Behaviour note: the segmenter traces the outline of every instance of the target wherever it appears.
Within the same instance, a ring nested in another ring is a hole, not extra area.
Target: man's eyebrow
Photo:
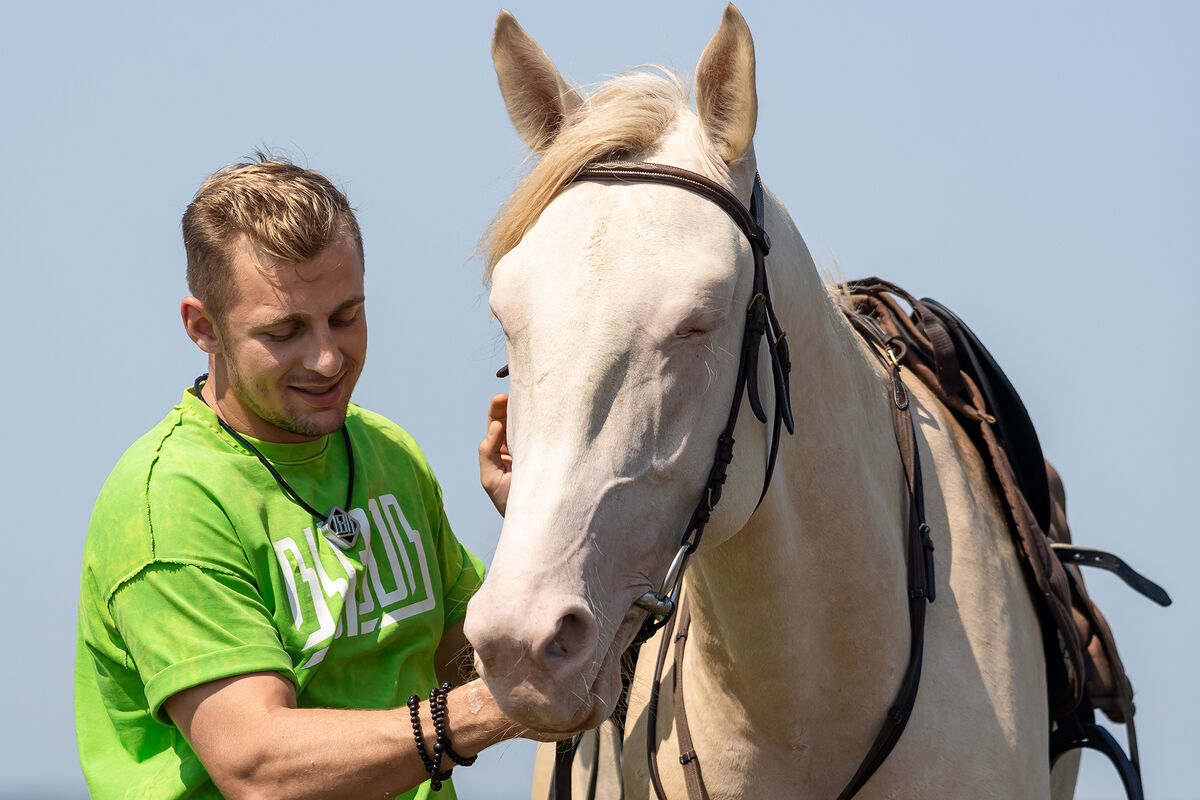
[[[298,312],[279,316],[268,319],[254,325],[253,329],[262,330],[288,324],[302,323],[306,321],[306,315]],[[365,302],[365,295],[359,295],[345,301],[333,310],[332,314],[336,314]]]
[[[358,305],[365,303],[365,295],[359,295],[345,301],[336,308],[333,313],[337,313]]]

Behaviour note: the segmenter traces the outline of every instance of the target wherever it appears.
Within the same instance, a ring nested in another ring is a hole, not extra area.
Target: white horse
[[[753,268],[750,244],[724,211],[703,197],[673,186],[571,181],[582,168],[599,160],[626,159],[673,165],[707,176],[748,204],[757,166],[753,146],[757,107],[753,43],[743,18],[731,5],[696,67],[694,112],[677,78],[641,72],[617,78],[586,97],[561,77],[551,61],[506,12],[498,20],[492,49],[502,94],[515,127],[537,156],[536,164],[492,226],[488,243],[491,308],[504,329],[511,377],[507,437],[513,460],[511,492],[495,560],[465,619],[478,670],[514,722],[543,731],[574,731],[599,725],[619,701],[619,659],[646,615],[634,602],[659,588],[702,487],[731,404]],[[854,774],[897,693],[910,648],[904,553],[909,499],[891,420],[887,372],[845,318],[782,204],[767,193],[766,228],[773,243],[767,265],[777,314],[791,344],[795,435],[784,436],[772,484],[757,509],[771,433],[748,412],[739,417],[729,483],[684,578],[693,619],[681,679],[705,790],[710,798],[835,798]],[[1050,798],[1044,657],[1039,624],[996,494],[966,433],[916,380],[910,381],[928,518],[936,543],[937,600],[929,607],[920,693],[900,742],[858,798]],[[645,650],[635,681],[624,761],[626,797],[647,797],[645,704],[654,652]],[[662,778],[668,798],[687,797],[668,690],[658,717]],[[771,408],[773,392],[765,343],[759,376],[764,405]],[[1062,787],[1054,796],[1071,796],[1074,758]]]

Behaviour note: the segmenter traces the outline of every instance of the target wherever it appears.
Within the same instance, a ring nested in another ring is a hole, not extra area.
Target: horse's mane
[[[485,284],[489,282],[496,263],[521,240],[556,195],[587,165],[600,161],[626,158],[645,151],[664,134],[681,109],[687,107],[688,93],[679,77],[665,68],[655,67],[657,73],[640,70],[621,75],[603,84],[587,97],[563,122],[561,130],[491,223],[479,249],[486,255]]]

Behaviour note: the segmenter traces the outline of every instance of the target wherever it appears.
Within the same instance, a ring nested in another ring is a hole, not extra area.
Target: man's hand
[[[479,445],[480,475],[481,484],[502,516],[504,515],[511,481],[512,461],[507,445],[506,426],[508,398],[507,394],[498,394],[491,399],[488,411],[488,426],[486,435]]]

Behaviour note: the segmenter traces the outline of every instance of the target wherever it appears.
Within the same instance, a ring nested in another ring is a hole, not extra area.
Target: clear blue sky
[[[178,217],[202,178],[264,145],[333,175],[359,210],[366,241],[371,354],[356,400],[399,421],[418,438],[441,478],[454,527],[487,559],[500,522],[477,487],[474,450],[503,349],[489,315],[473,246],[521,172],[524,155],[497,93],[488,47],[497,4],[441,3],[10,3],[0,17],[1,264],[0,330],[4,344],[2,502],[10,546],[7,633],[0,673],[0,798],[85,797],[74,748],[71,684],[79,556],[92,501],[120,452],[164,414],[205,363],[180,329],[177,308],[185,289]],[[1174,593],[1176,606],[1160,610],[1101,573],[1088,581],[1114,628],[1135,687],[1148,797],[1197,798],[1194,770],[1199,546],[1191,503],[1196,490],[1195,355],[1191,344],[1200,169],[1197,143],[1200,7],[1192,2],[801,3],[746,0],[740,5],[757,40],[760,114],[757,150],[764,179],[786,203],[817,258],[852,277],[878,274],[954,307],[988,343],[1025,397],[1048,453],[1065,477],[1076,540],[1117,551]],[[643,62],[660,62],[688,74],[720,19],[721,2],[612,2],[601,5],[518,0],[509,7],[570,78],[585,84]],[[515,798],[527,794],[529,749],[511,745],[463,774],[464,797]],[[1116,798],[1117,784],[1099,758],[1086,760],[1078,798]]]

